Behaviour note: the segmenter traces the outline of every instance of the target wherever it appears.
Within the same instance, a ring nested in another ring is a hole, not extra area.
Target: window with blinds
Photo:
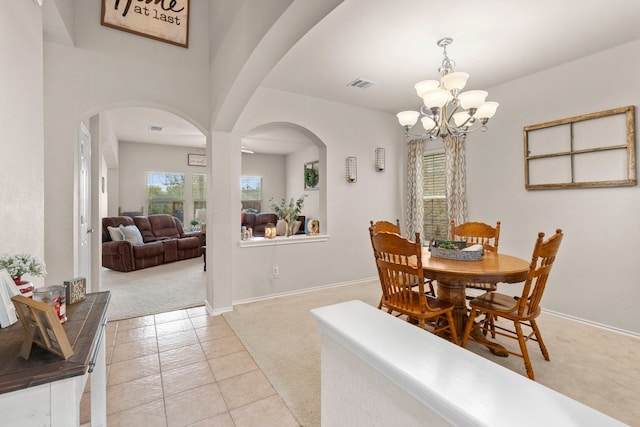
[[[448,239],[448,221],[446,197],[446,168],[445,155],[442,151],[438,153],[431,153],[423,155],[423,201],[424,205],[423,240],[428,241],[432,239]]]

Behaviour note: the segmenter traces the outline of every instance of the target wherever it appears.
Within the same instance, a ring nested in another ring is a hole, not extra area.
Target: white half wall
[[[546,425],[579,426],[621,426],[625,424],[602,413],[433,334],[375,308],[359,300],[354,300],[310,310],[321,330],[321,411],[322,425],[326,427],[341,426],[511,426],[515,425],[536,427]],[[538,402],[536,409],[523,416],[523,408],[529,408],[532,402]]]

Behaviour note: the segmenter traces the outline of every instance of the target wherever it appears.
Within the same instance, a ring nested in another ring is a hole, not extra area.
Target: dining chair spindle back
[[[467,222],[456,226],[453,220],[450,223],[450,235],[451,240],[464,241],[469,245],[478,244],[482,244],[486,251],[494,252],[498,252],[500,229],[501,224],[499,220],[494,227],[486,223],[478,222]]]
[[[485,223],[479,222],[467,222],[456,226],[453,220],[450,223],[450,239],[457,241],[466,241],[467,245],[482,244],[485,251],[494,252],[498,252],[500,229],[500,221],[497,222],[495,227]],[[466,287],[486,291],[497,291],[497,284],[493,283],[467,283]],[[472,299],[477,295],[467,295],[467,299]]]
[[[377,233],[381,232],[385,232],[394,233],[401,236],[400,220],[396,218],[396,223],[394,224],[391,222],[383,220],[374,222],[373,220],[370,220],[370,224],[369,231],[370,237]],[[426,291],[427,294],[435,297],[435,289],[433,285],[433,281],[429,279],[425,279],[425,284],[428,288]],[[382,304],[382,298],[377,308],[380,309]],[[374,249],[374,259],[376,259],[375,248]]]
[[[374,234],[380,232],[388,232],[397,234],[401,235],[400,221],[396,218],[396,225],[388,221],[383,221],[385,220],[375,222],[372,220],[370,220],[370,226]]]
[[[417,233],[413,242],[394,233],[385,232],[375,233],[371,232],[371,238],[380,279],[382,291],[381,306],[387,309],[389,314],[405,315],[408,321],[416,321],[419,327],[423,328],[427,325],[431,326],[431,332],[438,334],[447,331],[451,334],[452,341],[458,345],[458,339],[452,315],[454,306],[450,303],[425,294],[424,275],[422,265],[422,248],[419,234]]]
[[[528,377],[533,380],[534,374],[527,350],[527,340],[537,341],[543,356],[545,360],[550,361],[548,352],[545,346],[538,326],[535,320],[541,312],[540,304],[548,279],[552,267],[555,261],[563,236],[562,229],[557,229],[554,235],[544,241],[544,233],[539,233],[535,244],[528,274],[520,297],[515,297],[495,292],[488,292],[470,301],[470,315],[466,325],[462,341],[462,347],[466,346],[469,338],[474,339],[473,331],[478,330],[485,334],[489,332],[517,340],[519,344],[520,353],[506,349],[509,353],[523,358]],[[513,329],[499,326],[496,321],[500,318],[513,322]],[[491,341],[483,341],[483,345],[491,346]],[[528,335],[524,336],[523,325],[527,328]],[[484,318],[477,322],[474,320],[483,314]]]

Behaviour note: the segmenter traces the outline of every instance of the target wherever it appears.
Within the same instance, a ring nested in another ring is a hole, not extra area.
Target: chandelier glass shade
[[[499,104],[497,102],[485,101],[488,94],[485,90],[471,90],[462,92],[469,77],[468,73],[454,71],[455,62],[448,57],[446,49],[453,41],[450,37],[438,40],[437,45],[443,49],[443,57],[442,65],[439,69],[441,76],[439,80],[426,80],[418,82],[415,86],[416,94],[424,101],[419,111],[403,111],[397,114],[400,125],[405,128],[405,136],[428,137],[432,139],[449,135],[458,136],[464,136],[468,133],[478,130],[487,131],[486,123],[495,113]],[[419,119],[425,132],[421,133],[412,133],[413,128]]]

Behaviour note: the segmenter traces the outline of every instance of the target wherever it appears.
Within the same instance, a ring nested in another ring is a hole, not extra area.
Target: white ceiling
[[[538,0],[529,2],[509,0],[459,0],[455,1],[409,0],[346,0],[295,45],[265,79],[263,86],[392,113],[408,109],[417,109],[420,103],[413,86],[417,81],[439,77],[437,71],[442,59],[442,50],[435,44],[441,37],[452,37],[455,41],[448,48],[449,57],[457,62],[456,70],[470,73],[467,89],[485,89],[619,45],[640,39],[640,0]],[[110,112],[117,136],[121,140],[192,145],[198,141],[204,147],[204,137],[187,122],[171,114],[156,110],[127,108]],[[297,134],[289,129],[281,134],[270,129],[261,129],[243,139],[243,144],[258,151],[269,144],[260,141],[270,140],[273,153],[286,151]],[[375,85],[367,89],[348,87],[348,83],[357,78],[373,81]],[[165,127],[167,133],[151,133],[148,129],[149,124]],[[615,73],[615,64],[611,64],[611,70]]]
[[[206,144],[206,138],[198,129],[189,122],[172,113],[157,109],[141,107],[126,107],[109,110],[105,114],[112,125],[119,141],[174,145],[205,148]],[[160,131],[151,129],[153,127],[161,127]]]

